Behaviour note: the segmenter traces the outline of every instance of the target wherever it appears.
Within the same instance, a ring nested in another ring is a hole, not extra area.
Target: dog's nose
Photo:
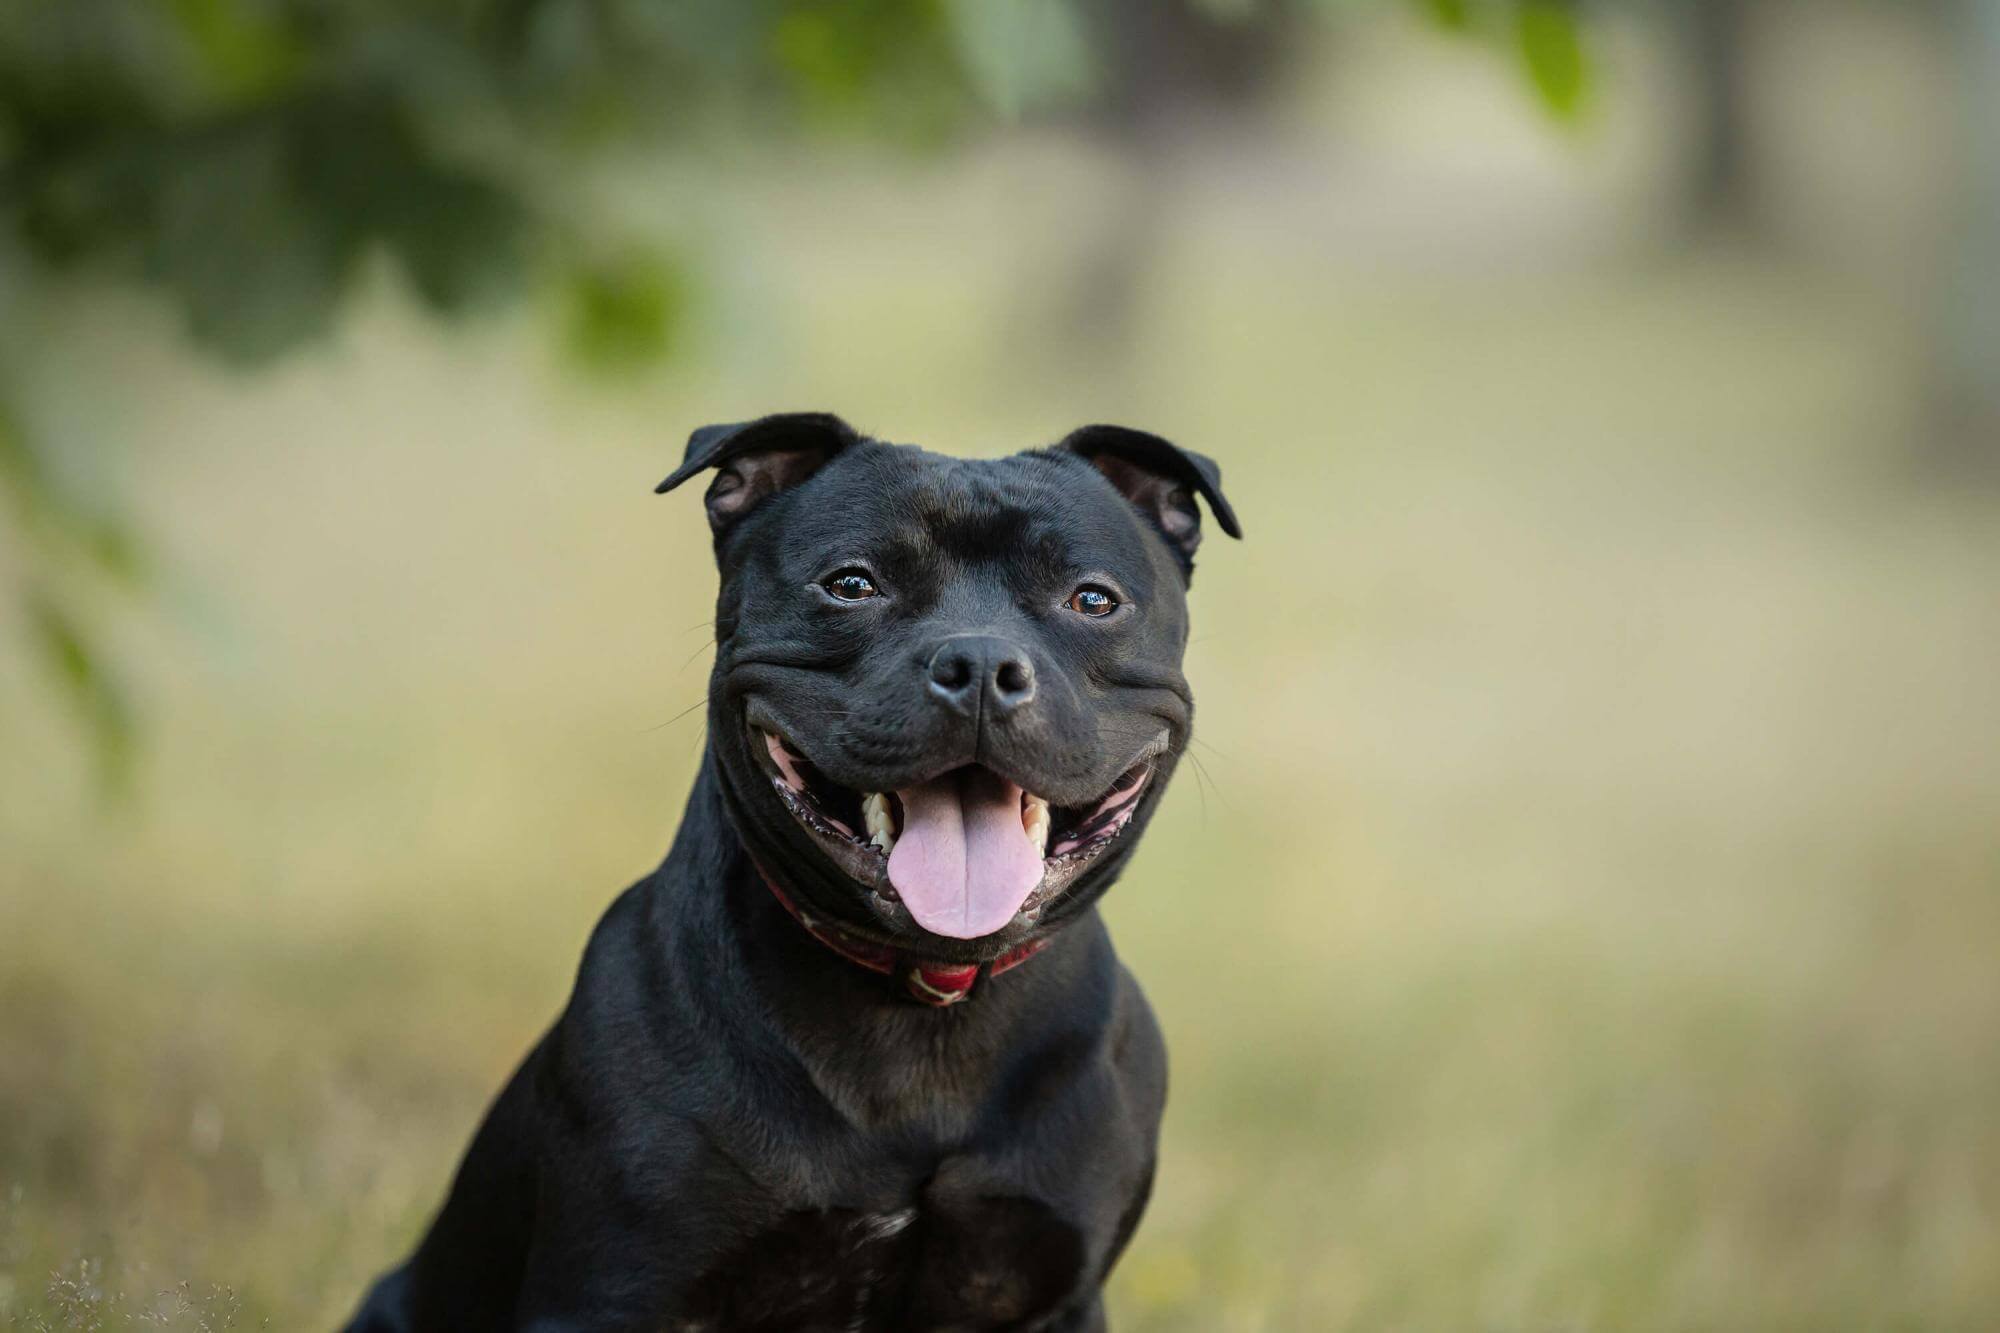
[[[1025,650],[1008,640],[982,635],[961,635],[948,639],[936,649],[928,664],[929,687],[933,695],[957,711],[970,715],[983,709],[988,717],[1005,717],[1033,700],[1036,688],[1034,667]]]

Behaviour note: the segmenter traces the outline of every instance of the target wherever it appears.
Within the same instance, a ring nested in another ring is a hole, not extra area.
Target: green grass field
[[[1007,310],[1030,276],[995,201],[1088,164],[966,167],[922,215],[950,244],[902,222],[920,179],[821,184],[816,219],[743,205],[764,257],[724,281],[734,315],[663,379],[602,396],[566,384],[516,325],[440,341],[381,298],[326,352],[262,380],[229,380],[162,349],[158,314],[105,299],[64,318],[100,335],[90,375],[52,374],[50,422],[98,440],[164,554],[160,602],[119,622],[150,730],[133,804],[97,807],[67,717],[16,652],[0,664],[0,1325],[328,1328],[420,1232],[486,1099],[561,1004],[589,925],[667,846],[696,754],[713,582],[695,500],[649,496],[692,425],[775,407],[829,406],[886,435],[977,453],[1042,442],[1086,418],[1146,424],[1220,457],[1249,540],[1207,544],[1193,596],[1200,743],[1107,913],[1167,1029],[1175,1072],[1157,1198],[1112,1288],[1120,1330],[1981,1329],[2000,1324],[2000,505],[1914,472],[1905,334],[1832,279],[1724,254],[1449,268],[1344,257],[1309,227],[1250,229],[1251,203],[1211,198],[1173,231],[1121,361],[1027,340]]]

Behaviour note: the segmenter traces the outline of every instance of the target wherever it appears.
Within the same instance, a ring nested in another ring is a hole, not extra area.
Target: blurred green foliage
[[[638,0],[88,0],[23,0],[0,11],[0,220],[29,263],[54,274],[94,265],[160,286],[185,312],[191,333],[222,356],[249,363],[275,358],[326,328],[365,256],[390,255],[427,306],[449,314],[519,289],[531,270],[601,291],[602,267],[565,264],[569,233],[592,226],[583,202],[557,186],[595,151],[641,139],[672,140],[726,124],[766,131],[834,127],[892,140],[933,141],[986,117],[1014,118],[1086,97],[1092,85],[1092,40],[1115,40],[1115,29],[1087,25],[1077,0],[877,0],[835,5],[809,0],[713,0],[667,5]],[[1453,29],[1515,22],[1526,71],[1551,110],[1574,111],[1583,81],[1575,17],[1561,0],[1420,0],[1419,7]],[[1216,24],[1260,21],[1259,9],[1199,7]]]
[[[894,144],[937,145],[980,125],[1088,102],[1104,44],[1120,40],[1115,11],[1071,0],[439,0],[18,0],[0,8],[0,277],[11,264],[43,284],[86,273],[144,284],[172,301],[196,342],[235,365],[266,364],[329,330],[365,263],[384,255],[425,307],[446,316],[493,306],[539,286],[557,290],[564,345],[584,367],[628,371],[672,352],[684,327],[696,281],[685,260],[641,236],[616,235],[579,177],[608,150],[682,141],[713,132],[834,133]],[[0,422],[0,461],[19,521],[39,532],[17,600],[55,679],[64,683],[114,774],[130,749],[131,721],[75,588],[79,560],[129,581],[142,541],[127,528],[64,500],[35,461],[35,446],[11,420]],[[1551,111],[1572,116],[1582,101],[1584,69],[1576,21],[1562,0],[1396,0],[1460,31],[1512,32],[1531,83]],[[1191,21],[1216,25],[1295,21],[1290,7],[1186,2]],[[10,387],[0,360],[0,412]],[[1326,16],[1357,6],[1322,3]]]
[[[5,406],[0,401],[0,485],[26,557],[17,592],[29,648],[48,669],[50,677],[69,698],[85,726],[97,756],[102,788],[108,794],[123,793],[128,782],[135,731],[132,708],[110,665],[85,626],[82,608],[93,585],[132,589],[142,585],[145,568],[140,546],[130,523],[118,515],[82,502],[52,477]]]
[[[365,0],[31,0],[0,17],[0,122],[7,124],[4,198],[9,229],[31,263],[54,273],[91,265],[157,285],[180,306],[196,339],[232,361],[265,362],[325,330],[367,256],[387,254],[427,306],[451,314],[520,289],[533,269],[559,282],[602,284],[598,267],[565,265],[567,233],[589,224],[558,174],[615,142],[690,133],[718,114],[797,119],[893,114],[885,89],[961,80],[933,5],[907,0],[844,6],[607,2],[377,4]],[[952,104],[946,97],[911,96],[926,117]]]
[[[595,265],[580,268],[566,288],[566,346],[581,364],[606,368],[642,366],[670,354],[687,319],[689,293],[684,271],[653,251],[641,249]]]
[[[1559,0],[1527,0],[1516,8],[1516,25],[1522,58],[1541,98],[1554,112],[1571,119],[1580,112],[1587,90],[1587,69],[1583,54],[1580,35],[1570,8]]]

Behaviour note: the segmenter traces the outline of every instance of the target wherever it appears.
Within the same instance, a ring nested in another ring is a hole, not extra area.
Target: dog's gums
[[[784,805],[842,871],[890,903],[900,902],[923,929],[952,938],[977,939],[1002,929],[1018,917],[1032,922],[1129,824],[1153,772],[1153,753],[1141,757],[1098,797],[1079,806],[1059,806],[978,765],[967,765],[897,792],[863,792],[832,782],[794,743],[777,732],[752,725],[753,746]]]

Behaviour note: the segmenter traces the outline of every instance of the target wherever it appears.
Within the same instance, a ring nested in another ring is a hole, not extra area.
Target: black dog
[[[721,572],[706,758],[667,860],[615,902],[590,940],[570,1003],[488,1112],[434,1226],[408,1263],[376,1284],[353,1330],[1078,1330],[1104,1327],[1100,1285],[1135,1228],[1150,1188],[1167,1071],[1160,1031],[1093,906],[1124,865],[1190,735],[1192,700],[1180,668],[1201,495],[1226,533],[1240,535],[1212,461],[1141,432],[1096,425],[1047,448],[991,462],[954,459],[866,439],[826,414],[789,414],[698,430],[663,492],[713,467],[706,503]]]

